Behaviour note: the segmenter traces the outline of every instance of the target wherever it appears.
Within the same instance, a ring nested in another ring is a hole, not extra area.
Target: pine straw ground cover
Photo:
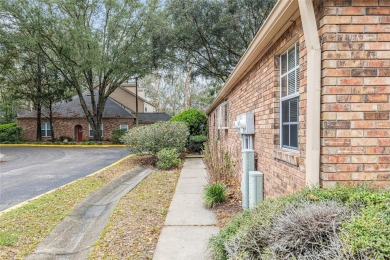
[[[222,228],[234,218],[235,216],[243,211],[241,203],[241,193],[239,181],[235,179],[230,179],[226,185],[227,189],[227,197],[226,201],[219,205],[214,208],[213,209],[217,219],[217,223],[218,227]]]
[[[150,160],[150,156],[132,156],[125,159],[118,164],[109,167],[92,176],[87,177],[54,191],[28,203],[21,207],[0,215],[0,259],[20,259],[32,252],[38,244],[70,211],[90,193],[99,188],[133,168],[138,164],[146,165]]]
[[[99,241],[95,245],[93,250],[89,257],[91,259],[152,259],[163,224],[175,189],[179,174],[179,169],[171,171],[157,171],[151,174],[135,188],[122,198],[115,210]]]

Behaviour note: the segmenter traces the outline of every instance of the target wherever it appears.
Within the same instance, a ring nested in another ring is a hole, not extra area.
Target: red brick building
[[[104,111],[102,121],[101,132],[103,141],[110,141],[112,138],[112,131],[118,129],[123,129],[127,130],[135,125],[135,95],[131,88],[134,87],[130,83],[126,83],[113,92],[107,100]],[[62,136],[70,137],[73,140],[79,142],[93,139],[93,132],[81,106],[79,96],[74,96],[71,101],[56,103],[53,107],[53,128],[56,140]],[[140,124],[148,124],[160,121],[168,121],[171,117],[165,113],[158,113],[153,105],[152,105],[145,100],[143,88],[138,98],[138,104],[139,110],[138,119]],[[17,123],[23,130],[22,135],[22,139],[28,141],[32,141],[36,140],[37,123],[36,122],[36,112],[28,112],[17,116]],[[47,111],[43,111],[41,130],[42,140],[51,140],[51,130]],[[90,103],[90,98],[86,92],[83,100]]]
[[[279,0],[207,112],[209,117],[210,135],[219,137],[219,143],[234,156],[236,173],[241,173],[241,135],[232,126],[238,115],[248,112],[254,112],[254,123],[253,148],[257,157],[256,169],[264,173],[265,196],[276,196],[293,192],[307,185],[319,185],[323,187],[330,187],[338,184],[353,185],[363,182],[379,187],[389,187],[390,171],[390,123],[389,119],[390,105],[389,101],[390,89],[390,0]]]

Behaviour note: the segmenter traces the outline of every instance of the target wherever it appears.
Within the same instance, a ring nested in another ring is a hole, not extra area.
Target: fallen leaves
[[[228,193],[227,198],[225,202],[217,206],[213,209],[216,215],[218,227],[222,228],[223,227],[237,214],[243,211],[242,209],[241,202],[241,194],[239,182],[234,179],[230,179],[228,184],[226,185],[227,187]]]
[[[122,198],[114,212],[100,239],[96,244],[89,258],[92,259],[152,259],[157,242],[166,217],[171,200],[174,193],[179,174],[179,170],[173,171],[157,171],[151,174],[135,188]]]

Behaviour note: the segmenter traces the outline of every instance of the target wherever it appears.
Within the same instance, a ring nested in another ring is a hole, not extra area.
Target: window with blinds
[[[299,109],[299,48],[298,44],[296,44],[280,56],[280,75],[281,97],[280,103],[281,111],[281,146],[284,148],[298,150],[298,131]]]
[[[93,137],[94,136],[94,132],[90,124],[89,125],[89,137]],[[100,132],[102,138],[103,136],[103,123],[101,123],[100,128]]]

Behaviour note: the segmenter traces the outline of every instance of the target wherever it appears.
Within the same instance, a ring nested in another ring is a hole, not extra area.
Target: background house
[[[127,130],[135,125],[135,111],[136,105],[135,84],[131,83],[126,83],[116,89],[107,100],[103,114],[101,130],[103,140],[111,140],[112,136],[112,131],[118,129],[123,129]],[[93,139],[93,132],[81,106],[79,97],[75,96],[68,102],[63,101],[53,105],[53,127],[56,139],[62,136],[69,137],[78,142]],[[144,89],[140,89],[138,98],[139,116],[139,124],[150,124],[159,121],[168,121],[171,117],[165,113],[156,112],[156,108],[145,99]],[[17,118],[17,124],[23,128],[23,140],[34,141],[36,138],[36,112],[21,113]],[[48,112],[43,110],[41,130],[43,140],[51,140],[51,131],[49,122],[47,118]],[[90,98],[88,94],[84,92],[84,98],[87,102],[87,106],[90,106]]]
[[[389,101],[390,89],[390,10],[389,1],[377,0],[279,0],[207,112],[209,118],[210,136],[215,136],[224,149],[232,154],[235,159],[236,172],[242,172],[241,153],[242,147],[248,146],[247,141],[250,137],[256,156],[256,169],[264,173],[264,187],[266,196],[276,196],[296,191],[307,185],[317,185],[328,187],[338,184],[345,185],[355,185],[363,182],[378,187],[389,187],[390,171],[390,123],[389,119],[390,105]],[[254,134],[242,137],[232,125],[239,115],[247,112],[254,112]]]

